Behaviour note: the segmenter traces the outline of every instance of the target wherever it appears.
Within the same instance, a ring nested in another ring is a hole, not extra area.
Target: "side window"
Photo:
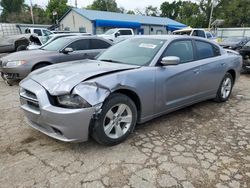
[[[220,49],[217,47],[207,42],[201,41],[195,41],[196,46],[197,50],[197,55],[198,59],[203,59],[212,57],[220,55]]]
[[[25,33],[31,33],[30,30],[31,29],[25,29]]]
[[[81,39],[83,40],[79,40],[75,41],[66,47],[72,48],[74,51],[84,50],[88,50],[89,48],[89,39]]]
[[[196,36],[205,38],[205,34],[204,31],[200,30],[198,30],[198,35]]]
[[[194,30],[192,34],[192,36],[202,37],[205,38],[205,34],[203,30]]]
[[[131,30],[120,30],[119,33],[120,31],[120,35],[132,35],[132,34]]]
[[[90,42],[90,49],[105,49],[111,46],[110,44],[102,40],[96,39],[91,39]]]
[[[34,29],[34,34],[35,32],[38,36],[42,36],[42,33],[40,29]]]
[[[52,34],[51,32],[46,30],[42,30],[44,35],[44,36],[48,36]]]
[[[189,62],[194,60],[194,56],[193,49],[192,41],[190,40],[185,40],[181,41],[177,41],[172,43],[168,46],[166,51],[164,52],[163,57],[170,56],[176,56],[180,58],[180,63],[184,63]]]
[[[212,36],[210,33],[206,33],[206,35],[208,39],[213,37]]]

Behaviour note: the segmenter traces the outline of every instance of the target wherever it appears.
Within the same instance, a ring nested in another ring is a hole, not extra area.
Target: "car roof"
[[[140,38],[157,39],[169,41],[172,41],[178,39],[176,40],[181,39],[188,39],[186,40],[191,39],[200,40],[213,44],[217,46],[219,46],[218,44],[211,40],[206,39],[206,38],[194,36],[182,35],[138,35],[130,39],[136,38]]]
[[[200,37],[193,36],[179,35],[175,35],[169,34],[171,35],[138,35],[133,38],[147,38],[156,39],[167,40],[182,39],[199,39],[208,41],[207,40],[207,39]]]
[[[88,35],[84,36],[86,35],[81,36],[78,35],[74,36],[67,36],[62,38],[66,39],[64,38],[69,39],[71,39],[73,42],[73,40],[86,39],[98,39],[104,41],[108,43],[113,44],[113,42],[109,40],[105,39],[101,37],[91,35],[91,36]]]

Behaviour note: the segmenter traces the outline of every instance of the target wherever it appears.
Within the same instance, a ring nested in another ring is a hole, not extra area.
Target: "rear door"
[[[197,63],[201,65],[200,70],[201,68],[201,73],[200,80],[201,82],[199,86],[199,91],[203,97],[211,96],[215,94],[216,93],[220,83],[225,73],[226,68],[226,64],[225,59],[221,56],[220,52],[220,48],[213,44],[209,42],[207,42],[203,40],[196,40],[194,41],[196,50],[197,58]]]

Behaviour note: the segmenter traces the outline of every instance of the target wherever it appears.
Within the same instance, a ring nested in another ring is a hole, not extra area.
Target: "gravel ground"
[[[0,80],[0,187],[96,187],[172,187],[196,188],[216,187],[220,188],[229,187],[235,188],[240,187],[246,188],[250,186],[250,89],[250,75],[242,75],[233,91],[230,101],[220,104],[211,101],[207,101],[170,114],[138,126],[133,134],[122,144],[112,147],[101,146],[91,140],[85,143],[77,144],[64,143],[50,138],[29,127],[25,121],[24,116],[19,107],[18,86],[8,87]]]

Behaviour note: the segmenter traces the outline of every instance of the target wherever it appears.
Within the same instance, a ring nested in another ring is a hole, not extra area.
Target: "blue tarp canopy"
[[[186,27],[188,27],[186,25],[182,24],[175,25],[169,24],[169,26],[168,24],[166,28],[168,29],[166,30],[173,31],[185,28]]]
[[[138,22],[132,22],[124,21],[108,20],[95,20],[95,26],[98,27],[114,27],[123,28],[121,27],[126,28],[140,28],[141,26],[142,25]]]

